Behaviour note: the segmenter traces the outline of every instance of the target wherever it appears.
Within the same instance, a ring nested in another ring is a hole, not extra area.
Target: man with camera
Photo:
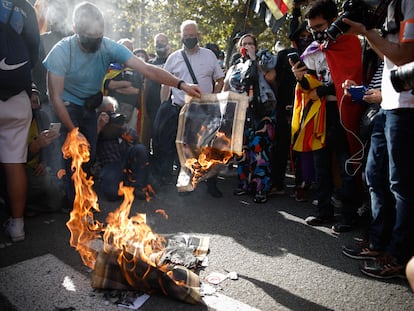
[[[292,70],[302,90],[302,94],[306,94],[306,106],[300,114],[294,111],[294,115],[304,116],[296,122],[292,121],[292,135],[297,135],[294,142],[294,150],[300,152],[311,151],[317,186],[314,199],[317,204],[317,214],[308,217],[304,220],[308,225],[317,226],[329,224],[334,222],[334,207],[332,202],[338,202],[337,198],[341,198],[343,221],[333,225],[332,229],[337,232],[352,230],[356,217],[356,210],[362,200],[362,191],[358,192],[358,179],[352,175],[356,169],[348,163],[352,155],[358,152],[358,145],[354,133],[358,133],[362,107],[354,104],[347,98],[343,97],[342,82],[347,78],[362,83],[361,44],[356,36],[341,36],[334,41],[328,35],[338,15],[336,4],[331,0],[317,0],[311,2],[306,9],[305,15],[308,30],[312,35],[315,41],[311,43],[302,55],[304,65],[299,61],[291,59]],[[340,183],[334,183],[334,174],[337,170],[340,175]],[[317,120],[308,122],[313,115],[318,116]],[[323,128],[314,126],[314,124],[327,125]],[[298,124],[298,132],[294,128],[294,124]],[[309,143],[310,137],[316,137]],[[307,129],[301,124],[308,124]],[[337,161],[332,164],[333,157]],[[309,136],[310,131],[315,134]]]
[[[148,153],[146,147],[142,144],[138,143],[138,137],[137,132],[134,128],[127,126],[126,119],[124,115],[116,113],[118,104],[115,98],[105,96],[101,105],[98,109],[98,121],[97,125],[98,133],[97,154],[96,158],[99,171],[99,179],[100,189],[105,198],[110,201],[114,201],[120,198],[118,194],[119,183],[123,181],[125,185],[131,186],[135,188],[134,193],[136,198],[141,199],[145,199],[147,190],[148,166]]]
[[[414,166],[411,161],[414,153],[414,96],[411,90],[397,92],[393,86],[391,74],[397,67],[414,61],[414,2],[410,0],[392,1],[382,0],[379,5],[387,3],[387,17],[384,23],[384,35],[380,34],[377,30],[348,18],[344,18],[343,22],[350,26],[346,33],[364,35],[376,52],[384,57],[384,67],[382,79],[382,97],[381,108],[375,121],[366,168],[366,175],[371,197],[371,204],[373,220],[369,229],[369,243],[364,247],[343,249],[344,254],[356,259],[366,259],[360,271],[369,276],[382,279],[404,277],[404,267],[414,254],[414,193],[412,189],[412,179],[414,175]]]
[[[85,1],[77,5],[74,10],[73,17],[74,35],[64,38],[56,44],[48,54],[43,62],[47,70],[47,82],[49,95],[57,116],[62,124],[61,138],[66,139],[68,133],[77,127],[90,143],[90,160],[83,168],[88,171],[95,157],[97,137],[97,118],[95,108],[102,103],[101,87],[103,79],[108,68],[111,63],[121,63],[142,74],[147,78],[152,79],[170,86],[177,87],[191,96],[201,97],[201,89],[195,85],[189,85],[162,69],[144,62],[137,57],[124,46],[104,36],[104,17],[99,8],[90,2]],[[71,173],[70,160],[66,160],[65,164],[67,173],[64,177],[66,182],[69,207],[72,205],[75,195],[73,183],[70,177]]]

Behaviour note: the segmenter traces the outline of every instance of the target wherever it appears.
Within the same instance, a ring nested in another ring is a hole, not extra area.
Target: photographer
[[[371,197],[372,213],[373,219],[369,232],[369,244],[363,248],[346,249],[347,256],[358,259],[377,259],[372,261],[366,261],[360,271],[365,274],[380,279],[387,279],[405,276],[405,266],[414,253],[414,194],[411,187],[414,174],[414,167],[412,163],[412,156],[414,152],[414,97],[411,91],[396,92],[392,84],[390,76],[391,71],[402,65],[414,61],[414,36],[411,30],[414,26],[414,2],[410,0],[391,1],[388,6],[388,10],[384,25],[385,36],[381,36],[376,29],[369,29],[364,25],[346,18],[342,20],[350,26],[348,34],[359,34],[365,36],[375,51],[380,55],[384,55],[384,67],[382,79],[382,97],[381,108],[375,121],[366,168],[366,175]],[[384,181],[389,179],[389,183]]]
[[[361,148],[353,133],[359,133],[359,123],[362,113],[362,107],[351,103],[350,98],[343,96],[342,82],[346,79],[350,79],[361,85],[362,80],[361,45],[356,36],[341,36],[335,42],[329,39],[327,31],[338,15],[335,2],[331,0],[315,0],[308,5],[305,15],[308,30],[312,35],[315,41],[311,43],[302,55],[304,66],[299,61],[295,62],[291,60],[292,70],[299,84],[300,89],[296,93],[296,101],[293,114],[292,127],[293,149],[298,152],[312,152],[313,164],[317,186],[314,199],[318,209],[317,214],[308,217],[304,220],[308,225],[317,226],[325,225],[334,222],[334,208],[333,204],[342,205],[342,221],[333,225],[332,229],[337,232],[351,231],[355,222],[357,206],[362,202],[362,188],[357,183],[358,179],[348,173],[349,169],[348,160]],[[334,184],[334,172],[340,172],[340,183]],[[301,106],[298,95],[306,102],[305,107]],[[332,163],[334,157],[336,162]]]
[[[118,104],[115,98],[105,96],[101,105],[98,110],[98,124],[97,163],[99,170],[100,189],[105,198],[110,201],[114,201],[120,198],[118,194],[119,183],[123,181],[125,186],[133,186],[135,197],[142,200],[146,198],[148,171],[148,153],[146,147],[142,144],[138,144],[138,136],[136,130],[126,126],[125,120],[124,116],[116,113]]]

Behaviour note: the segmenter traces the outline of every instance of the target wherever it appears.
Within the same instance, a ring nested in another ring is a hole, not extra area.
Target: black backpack
[[[25,39],[22,35],[24,29],[26,18],[23,14],[25,13],[20,6],[17,11],[15,2],[0,0],[0,99],[4,101],[26,89],[29,95],[31,91],[31,63],[30,54]]]

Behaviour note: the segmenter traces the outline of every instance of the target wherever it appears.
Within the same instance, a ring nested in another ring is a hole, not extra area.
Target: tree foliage
[[[184,20],[191,19],[197,22],[202,36],[201,45],[211,42],[216,44],[229,55],[232,51],[233,47],[232,39],[237,32],[242,31],[250,32],[258,37],[259,47],[271,49],[278,40],[285,46],[291,45],[287,36],[289,25],[289,16],[277,33],[273,33],[267,26],[264,20],[257,15],[250,7],[251,0],[222,0],[218,1],[208,0],[204,1],[184,0],[119,0],[111,5],[114,6],[106,12],[106,17],[110,16],[110,26],[115,40],[124,37],[131,37],[135,42],[135,46],[153,52],[153,38],[155,34],[162,32],[168,35],[174,49],[181,47],[179,36],[179,27]],[[338,5],[344,0],[337,0]]]

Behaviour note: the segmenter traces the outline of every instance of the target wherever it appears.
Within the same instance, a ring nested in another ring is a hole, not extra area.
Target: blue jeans
[[[414,190],[411,185],[414,177],[414,167],[413,163],[414,147],[414,109],[405,109],[385,110],[381,109],[375,121],[371,141],[371,145],[368,156],[366,168],[366,177],[371,199],[373,220],[369,232],[371,246],[375,249],[384,250],[395,257],[404,264],[414,253]]]
[[[148,177],[148,153],[146,147],[142,144],[137,144],[132,146],[131,146],[125,154],[124,158],[117,161],[108,163],[103,166],[100,173],[100,178],[101,190],[106,199],[110,201],[114,201],[120,198],[118,194],[119,183],[123,181],[125,186],[128,186],[141,189],[147,185]]]
[[[66,108],[75,127],[78,127],[80,132],[83,134],[88,141],[90,145],[90,162],[83,164],[83,170],[88,173],[95,159],[98,134],[97,133],[97,113],[93,110],[86,110],[81,106],[71,103],[65,107]],[[64,165],[66,170],[65,181],[65,191],[70,203],[73,202],[75,194],[73,182],[71,178],[71,166],[72,158],[65,160]],[[66,139],[68,131],[64,126],[62,126],[60,140],[61,138],[61,146]]]

